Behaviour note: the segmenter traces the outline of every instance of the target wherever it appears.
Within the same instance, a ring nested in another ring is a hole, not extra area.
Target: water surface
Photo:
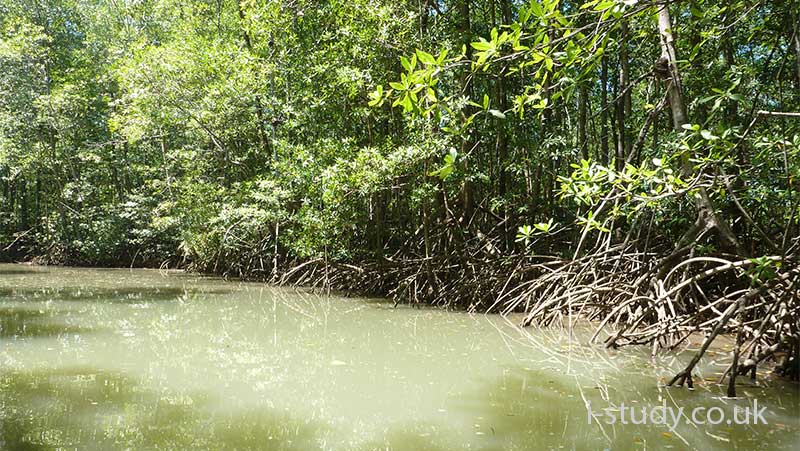
[[[724,367],[724,349],[711,354],[695,391],[660,387],[689,354],[651,359],[646,349],[611,351],[586,344],[589,331],[521,329],[500,317],[400,307],[378,300],[346,298],[178,273],[149,270],[105,270],[0,265],[0,449],[212,449],[643,449],[798,449],[800,445],[800,397],[797,386],[775,380],[743,381],[739,392],[748,399],[726,400],[712,380]],[[751,405],[753,398],[766,408],[767,425],[680,426],[672,431],[662,425],[589,424],[586,402],[596,410],[622,404],[640,406],[724,407]]]

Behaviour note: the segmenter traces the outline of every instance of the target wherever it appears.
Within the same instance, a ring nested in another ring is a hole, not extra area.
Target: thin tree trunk
[[[588,112],[587,114],[589,98],[588,88],[585,83],[582,83],[579,90],[579,96],[578,103],[579,101],[578,128],[578,147],[580,150],[582,158],[585,160],[589,160],[589,153],[587,139],[587,120]]]
[[[458,4],[458,12],[461,20],[459,25],[462,42],[465,45],[467,54],[466,57],[470,60],[472,52],[470,44],[472,37],[470,15],[470,0],[460,0]],[[473,206],[474,201],[473,188],[469,180],[466,177],[462,183],[460,195],[462,207],[462,224],[468,224],[472,216]],[[461,84],[462,92],[467,98],[471,98],[471,87],[469,81],[469,70],[465,69],[461,76]],[[467,139],[462,140],[460,155],[464,156],[472,149],[472,143]],[[469,163],[468,158],[464,158],[465,172],[469,173]],[[471,114],[471,109],[467,107],[465,114]]]
[[[609,160],[608,121],[608,101],[607,97],[608,79],[607,57],[604,55],[601,60],[601,112],[600,116],[601,128],[601,153],[600,157],[601,161],[604,165],[607,165]]]
[[[661,55],[657,63],[657,72],[661,73],[667,79],[668,100],[672,115],[673,125],[675,130],[680,131],[683,125],[688,123],[685,105],[683,99],[683,91],[681,79],[677,66],[677,57],[674,45],[674,38],[672,32],[671,18],[669,14],[668,5],[663,5],[659,8],[658,17],[658,26],[660,35],[661,47]]]
[[[799,93],[800,91],[800,15],[796,11],[793,17],[794,29],[794,33],[793,44],[795,55],[795,76],[796,88]]]
[[[262,102],[260,95],[256,93],[254,100],[256,109],[257,123],[257,127],[260,144],[262,149],[266,155],[270,155],[270,143],[266,132],[265,121]],[[251,54],[255,55],[251,38],[246,28],[246,16],[242,4],[237,1],[237,6],[241,24],[244,41],[247,48]]]
[[[674,129],[680,133],[683,125],[688,123],[680,74],[677,65],[677,58],[672,31],[672,24],[667,3],[660,7],[658,13],[658,26],[660,37],[662,54],[657,62],[656,73],[662,74],[667,83],[667,95],[672,115]],[[688,230],[677,244],[676,249],[692,243],[705,230],[715,228],[723,244],[732,247],[740,254],[744,255],[737,239],[730,229],[729,225],[718,216],[705,188],[700,187],[696,199],[696,206],[698,210],[698,216],[695,224]],[[694,170],[691,164],[689,153],[684,153],[682,160],[682,175],[684,179],[689,180],[694,176]]]
[[[422,5],[422,8],[420,12],[420,30],[422,35],[426,33],[428,29],[429,18],[430,6],[430,0],[425,0]]]
[[[498,129],[497,145],[498,161],[498,172],[499,192],[500,196],[505,196],[508,191],[508,178],[505,170],[508,158],[508,137],[506,124],[506,120],[502,119],[496,118]],[[498,75],[497,84],[497,104],[499,109],[504,112],[509,109],[506,81],[506,67],[503,67]],[[503,210],[504,222],[504,232],[506,249],[510,249],[514,241],[514,231],[509,226],[511,225],[507,219],[509,214],[508,207],[504,204]],[[512,16],[510,0],[500,0],[503,24],[509,24],[512,22]]]
[[[732,38],[729,34],[725,41],[723,50],[726,64],[729,68],[735,66],[736,63],[735,58],[735,53],[733,43],[731,42]],[[727,113],[729,125],[734,126],[738,124],[739,120],[738,102],[732,101],[734,102],[729,102],[729,106],[727,109]],[[729,20],[726,14],[726,22]],[[742,153],[743,149],[739,151]]]
[[[20,180],[19,187],[20,196],[19,197],[20,205],[19,228],[20,232],[28,229],[28,193],[27,180],[24,178]]]
[[[626,19],[621,22],[621,41],[619,55],[619,90],[623,92],[620,105],[618,107],[618,117],[617,119],[619,132],[617,164],[618,169],[622,169],[632,146],[626,122],[631,116],[631,95],[628,89],[629,81],[629,61],[627,44],[628,36],[628,25]]]
[[[615,167],[619,165],[619,161],[621,152],[620,148],[622,144],[620,138],[621,134],[618,125],[618,121],[622,113],[621,108],[621,103],[619,100],[619,81],[618,77],[612,77],[611,88],[612,99],[616,99],[615,103],[612,105],[613,109],[612,114],[609,114],[609,126],[611,137],[611,141],[612,153]],[[610,154],[609,159],[612,159]]]

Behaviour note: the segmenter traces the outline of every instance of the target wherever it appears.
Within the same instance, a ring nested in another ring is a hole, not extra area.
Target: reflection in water
[[[0,276],[9,275],[21,275],[39,273],[45,272],[43,270],[31,269],[23,267],[17,266],[4,265],[0,270]]]
[[[143,389],[134,381],[121,375],[81,368],[11,373],[0,376],[0,404],[3,408],[0,426],[7,449],[50,449],[59,448],[104,449],[126,448],[143,449],[219,449],[232,447],[238,449],[307,449],[314,446],[314,438],[322,425],[292,419],[288,415],[263,410],[210,417],[204,414],[207,401],[202,395],[180,396],[159,395]]]
[[[169,287],[156,287],[152,288],[146,287],[126,286],[110,288],[90,286],[79,287],[69,286],[53,288],[0,288],[0,299],[16,299],[22,301],[85,301],[94,300],[106,302],[125,303],[150,302],[164,302],[180,300],[180,298],[199,294],[209,295],[224,294],[229,291],[222,289],[198,290],[189,288]]]
[[[396,308],[383,302],[320,296],[294,290],[146,270],[91,270],[52,268],[14,273],[11,266],[0,265],[0,323],[0,449],[409,449],[640,449],[673,447],[677,449],[796,449],[800,432],[797,386],[776,390],[777,381],[742,382],[741,393],[768,406],[768,425],[742,427],[681,425],[675,432],[658,426],[588,424],[585,402],[597,408],[625,405],[728,406],[749,400],[725,400],[712,381],[724,367],[725,349],[711,354],[695,391],[660,389],[657,382],[678,367],[689,354],[651,359],[645,350],[609,351],[585,344],[590,331],[519,329],[501,318],[424,309]]]
[[[57,319],[59,315],[55,312],[47,310],[41,310],[25,308],[9,308],[3,307],[0,303],[0,338],[13,338],[32,337],[55,336],[66,334],[76,334],[90,332],[90,328],[77,326],[66,324]]]

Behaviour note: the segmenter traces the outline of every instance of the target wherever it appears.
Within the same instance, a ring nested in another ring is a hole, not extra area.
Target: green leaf
[[[700,133],[703,139],[711,141],[715,140],[719,138],[709,131],[704,129]]]
[[[444,160],[444,165],[440,168],[436,170],[429,173],[428,176],[437,176],[444,180],[448,178],[454,171],[455,167],[454,165],[457,158],[457,152],[455,148],[451,148],[448,154],[445,155]]]
[[[533,15],[539,18],[541,18],[544,16],[544,12],[540,4],[536,1],[532,1],[529,5],[530,11]]]
[[[437,60],[435,59],[433,55],[424,51],[417,49],[416,54],[419,60],[420,61],[425,64],[430,65],[435,65],[437,64]]]
[[[406,93],[403,97],[401,102],[400,103],[404,108],[406,112],[410,112],[413,111],[413,105],[412,100],[408,93]]]
[[[410,72],[412,70],[410,61],[404,56],[400,56],[401,65],[402,65],[405,70]]]
[[[428,88],[427,91],[427,97],[430,102],[437,102],[437,99],[435,91],[431,88]]]
[[[445,155],[444,159],[446,163],[451,164],[455,163],[458,154],[456,149],[452,147],[447,155]]]
[[[482,40],[478,42],[474,42],[470,43],[471,47],[472,47],[476,50],[481,51],[486,51],[494,49],[494,47],[491,43],[484,40]]]
[[[446,49],[444,49],[439,55],[437,59],[437,63],[441,66],[444,62],[448,54],[448,50]]]
[[[697,124],[682,124],[682,126],[681,126],[684,130],[691,131],[696,131],[700,130],[700,126]]]
[[[593,9],[596,11],[604,11],[615,6],[616,2],[613,0],[605,0],[596,5]]]

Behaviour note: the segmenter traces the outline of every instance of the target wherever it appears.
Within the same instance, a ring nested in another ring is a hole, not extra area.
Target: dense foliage
[[[653,3],[632,1],[542,2],[521,3],[509,0],[264,2],[25,0],[3,0],[0,17],[0,174],[3,183],[1,238],[8,258],[40,257],[55,262],[106,265],[192,262],[199,268],[244,275],[270,272],[276,248],[280,259],[327,257],[355,262],[390,255],[402,248],[421,256],[426,249],[413,238],[441,227],[459,228],[450,245],[503,229],[496,253],[517,252],[557,229],[580,234],[582,224],[603,233],[612,221],[629,223],[634,212],[647,207],[657,238],[676,240],[694,219],[687,196],[677,196],[695,174],[711,177],[710,196],[751,255],[772,252],[797,233],[797,200],[792,183],[799,174],[797,120],[766,117],[751,124],[757,110],[794,111],[800,102],[797,3],[682,1],[671,6],[689,121],[684,132],[674,132],[655,63],[661,53]],[[629,194],[601,217],[593,217],[593,207],[612,187]],[[558,247],[534,250],[569,255],[576,246],[561,242]],[[688,153],[694,168],[688,173],[679,171],[681,156]],[[427,239],[428,253],[447,246]],[[750,215],[742,219],[736,203]]]

